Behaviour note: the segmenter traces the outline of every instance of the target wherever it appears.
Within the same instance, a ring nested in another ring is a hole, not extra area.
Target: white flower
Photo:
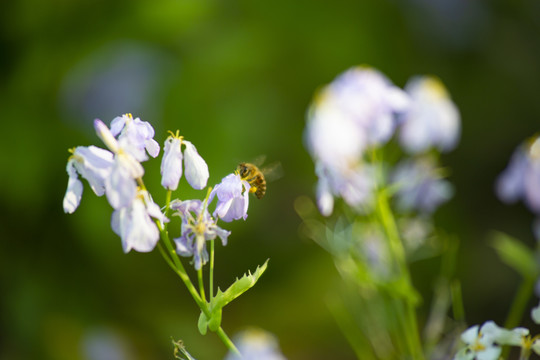
[[[185,174],[187,182],[195,189],[200,190],[206,187],[207,182],[209,177],[209,172],[208,167],[206,163],[203,158],[199,155],[195,147],[191,142],[187,141],[182,141],[186,147],[184,153]]]
[[[316,163],[316,173],[319,179],[317,187],[317,203],[320,211],[324,216],[328,216],[332,213],[334,200],[334,196],[342,197],[347,204],[360,210],[371,207],[374,197],[375,185],[375,179],[374,168],[368,164],[356,164],[353,168],[338,170],[333,167],[326,167],[321,163]]]
[[[217,237],[221,239],[224,246],[227,244],[227,239],[230,234],[230,232],[217,226],[216,222],[210,215],[207,209],[207,203],[199,200],[178,201],[171,202],[171,209],[176,211],[175,215],[182,217],[181,237],[174,239],[177,247],[177,252],[182,256],[193,256],[194,266],[197,271],[208,261],[208,254],[206,248],[206,241],[213,240]]]
[[[125,136],[123,141],[117,141],[113,134],[105,124],[101,120],[97,119],[93,122],[98,135],[114,154],[114,164],[110,174],[106,179],[105,185],[107,198],[111,206],[115,209],[119,209],[130,205],[136,195],[137,189],[136,179],[141,178],[144,174],[144,168],[133,154],[137,155],[137,151],[134,152],[134,142],[128,141],[129,137]]]
[[[405,150],[411,153],[419,153],[427,150],[431,147],[435,147],[442,151],[448,151],[453,149],[456,145],[459,139],[460,133],[460,115],[457,108],[450,98],[443,84],[438,78],[426,76],[412,78],[407,84],[405,88],[410,97],[411,101],[409,110],[403,114],[402,123],[399,136],[400,141]]]
[[[113,164],[113,154],[106,150],[94,146],[84,147],[80,146],[72,150],[73,155],[69,158],[66,169],[68,173],[69,177],[67,190],[63,202],[64,211],[67,213],[73,213],[79,205],[82,196],[83,186],[77,175],[80,175],[88,181],[90,186],[96,195],[101,196],[105,193],[105,183],[111,172]]]
[[[512,330],[505,329],[498,326],[491,320],[483,324],[481,328],[477,325],[467,329],[461,336],[461,340],[467,345],[459,351],[454,359],[459,360],[465,359],[470,360],[498,360],[501,352],[501,346],[518,346],[522,347],[531,342],[528,340],[529,330],[524,328],[516,328]]]
[[[522,199],[533,212],[540,215],[540,137],[537,137],[519,146],[514,152],[506,169],[499,176],[496,183],[496,192],[498,196],[503,202],[510,203]]]
[[[430,157],[424,157],[414,160],[404,160],[397,165],[392,174],[392,183],[398,186],[396,196],[398,205],[403,211],[416,210],[425,213],[432,213],[443,203],[449,200],[453,194],[453,189],[451,184],[441,177],[440,170],[435,167],[435,161]]]
[[[162,179],[161,183],[163,187],[169,190],[176,190],[180,179],[182,175],[182,163],[183,155],[181,151],[182,137],[169,136],[167,139],[164,146],[164,152],[161,165],[161,171]]]
[[[161,212],[158,206],[152,200],[146,191],[139,191],[129,206],[120,208],[114,211],[112,215],[111,224],[113,231],[121,237],[124,252],[127,253],[132,249],[139,252],[149,252],[153,250],[159,240],[159,230],[152,218],[156,219],[163,223],[169,221]]]
[[[144,161],[148,159],[146,152],[155,158],[159,153],[160,148],[158,143],[153,138],[155,133],[153,127],[147,122],[142,121],[138,118],[133,119],[132,114],[126,114],[112,119],[111,126],[111,132],[113,136],[118,137],[118,140],[122,145],[123,150],[128,152],[140,162]]]
[[[466,330],[461,336],[461,340],[467,345],[457,353],[454,359],[457,360],[497,360],[501,352],[501,348],[494,343],[494,339],[488,334],[483,333],[482,330],[485,325],[481,328],[477,325],[476,325]]]
[[[249,192],[250,186],[248,182],[244,180],[242,180],[239,174],[229,174],[228,176],[224,177],[220,183],[213,188],[208,201],[211,202],[216,194],[218,198],[218,202],[213,215],[226,222],[230,222],[241,218],[245,220],[247,217],[247,212],[249,204]]]
[[[282,354],[279,348],[278,342],[275,336],[265,331],[258,329],[250,329],[244,331],[236,336],[235,337],[235,342],[237,345],[238,349],[242,356],[241,357],[231,352],[229,352],[225,358],[225,360],[287,360]]]
[[[539,305],[535,307],[531,310],[531,317],[533,321],[537,324],[540,324],[540,302]]]
[[[306,141],[308,149],[317,161],[322,161],[325,166],[331,165],[338,168],[348,168],[353,163],[358,161],[362,153],[367,146],[375,146],[384,144],[392,136],[396,123],[396,115],[406,110],[409,102],[407,95],[402,90],[395,86],[382,74],[376,70],[368,67],[355,67],[343,73],[317,95],[308,113],[308,122],[306,128]]]
[[[308,119],[304,136],[306,145],[314,160],[319,181],[317,189],[318,206],[323,215],[330,215],[333,208],[333,196],[340,196],[350,205],[358,208],[370,203],[375,185],[372,168],[364,163],[364,153],[367,148],[379,146],[387,142],[393,134],[397,121],[397,116],[408,109],[409,99],[405,92],[392,84],[384,75],[374,69],[366,67],[355,67],[338,76],[333,82],[322,89],[316,96],[308,112]]]
[[[161,165],[162,186],[169,190],[176,190],[180,179],[182,175],[182,161],[184,161],[186,179],[193,188],[199,190],[206,187],[209,176],[208,166],[202,157],[198,153],[194,145],[191,142],[183,140],[183,138],[177,134],[173,134],[166,139],[164,154]],[[182,154],[181,145],[185,145],[185,150]]]

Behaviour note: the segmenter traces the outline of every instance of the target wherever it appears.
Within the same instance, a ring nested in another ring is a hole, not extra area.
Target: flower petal
[[[191,142],[187,141],[183,141],[186,147],[184,152],[185,158],[185,167],[186,179],[191,186],[195,189],[199,190],[206,187],[209,176],[209,172],[208,167],[206,163],[203,158],[199,155],[195,147]]]
[[[181,139],[173,137],[169,137],[165,143],[163,156],[161,166],[161,171],[162,179],[161,183],[163,187],[169,190],[176,190],[180,179],[182,175],[182,160],[183,156],[181,150]]]
[[[63,201],[64,212],[71,214],[76,210],[80,203],[82,195],[83,190],[83,186],[81,181],[76,177],[71,177],[70,175],[67,188]]]

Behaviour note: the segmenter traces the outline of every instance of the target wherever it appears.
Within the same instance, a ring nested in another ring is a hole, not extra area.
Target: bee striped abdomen
[[[266,181],[263,174],[258,167],[250,163],[240,163],[237,168],[237,170],[241,178],[249,183],[251,187],[249,191],[255,194],[256,198],[260,199],[265,195],[266,189]]]

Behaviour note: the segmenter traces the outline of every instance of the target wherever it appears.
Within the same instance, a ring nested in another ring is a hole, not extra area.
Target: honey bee
[[[265,195],[266,191],[266,181],[265,177],[263,173],[256,165],[249,163],[240,163],[237,168],[237,171],[241,178],[241,179],[246,181],[251,185],[249,192],[254,193],[257,198],[260,199]]]

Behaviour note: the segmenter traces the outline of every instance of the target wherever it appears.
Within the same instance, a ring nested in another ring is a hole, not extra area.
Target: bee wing
[[[261,169],[260,169],[264,176],[267,182],[270,182],[275,181],[279,179],[284,176],[284,172],[282,164],[278,161],[265,166]]]
[[[260,155],[253,159],[253,160],[254,161],[250,162],[259,168],[263,165],[266,159],[266,155]]]

